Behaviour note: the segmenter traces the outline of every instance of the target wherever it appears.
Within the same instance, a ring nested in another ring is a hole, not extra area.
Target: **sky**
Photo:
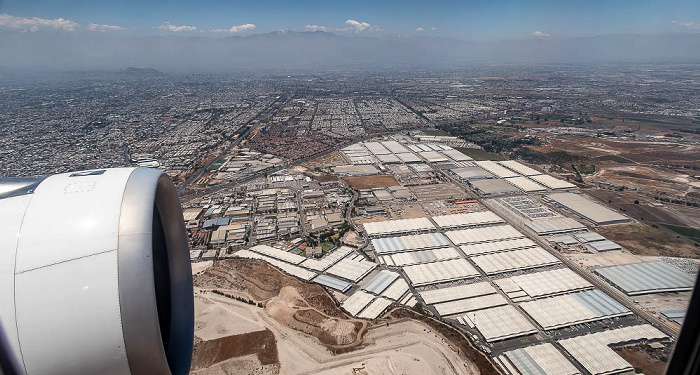
[[[405,0],[398,1],[366,0],[341,1],[325,0],[310,1],[272,0],[245,1],[119,0],[0,0],[0,39],[3,33],[111,33],[125,35],[197,35],[210,36],[247,35],[282,30],[310,31],[321,30],[338,34],[397,37],[425,35],[440,36],[469,40],[508,40],[528,38],[563,38],[615,34],[638,34],[693,33],[700,32],[700,1],[592,0],[580,1],[568,0],[546,1],[427,1]]]

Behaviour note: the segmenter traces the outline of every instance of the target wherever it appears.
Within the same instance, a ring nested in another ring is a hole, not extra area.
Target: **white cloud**
[[[91,23],[85,27],[89,31],[122,31],[127,29],[121,26],[113,25],[99,24]]]
[[[680,26],[685,27],[691,29],[700,29],[700,25],[699,23],[691,22],[685,22],[674,20],[675,21],[670,21],[670,22]]]
[[[417,27],[416,30],[417,31],[421,32],[424,31],[425,31],[425,29],[421,27]]]
[[[256,25],[250,23],[246,23],[248,24],[236,25],[233,26],[228,29],[215,29],[211,31],[213,32],[224,33],[238,33],[250,31],[254,30],[256,27]]]
[[[36,32],[42,29],[52,29],[68,31],[74,31],[79,23],[61,18],[51,19],[44,19],[36,17],[29,18],[21,17],[17,17],[7,14],[2,13],[0,16],[0,29],[13,30],[18,30],[22,32]]]
[[[310,31],[319,31],[328,32],[332,30],[332,29],[325,26],[319,25],[306,25],[305,28],[305,30]]]
[[[369,23],[357,21],[350,19],[345,21],[345,23],[348,27],[339,30],[345,31],[349,31],[357,34],[366,31],[372,30],[379,31],[384,31],[377,26],[370,25]]]
[[[168,22],[164,22],[164,24],[160,26],[156,26],[152,28],[157,29],[158,29],[170,31],[175,32],[180,32],[197,31],[197,27],[195,26],[182,25],[180,26],[173,25]]]
[[[433,31],[437,31],[440,29],[437,27],[432,27],[431,30]]]
[[[537,37],[541,37],[545,38],[550,36],[550,34],[545,33],[541,31],[537,30],[532,33],[533,36]]]

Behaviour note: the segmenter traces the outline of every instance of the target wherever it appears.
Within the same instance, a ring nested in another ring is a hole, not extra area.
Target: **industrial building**
[[[460,258],[461,256],[458,251],[451,247],[446,247],[445,248],[395,253],[378,257],[380,262],[387,265],[401,267],[416,264],[427,263],[441,260],[454,259]]]
[[[442,229],[451,229],[474,226],[482,225],[503,223],[505,221],[494,213],[490,211],[476,211],[478,212],[461,213],[448,215],[434,216],[431,219]]]
[[[524,235],[510,225],[498,225],[500,226],[482,227],[458,230],[445,232],[445,235],[456,245],[494,241],[524,237]]]
[[[601,276],[616,287],[624,292],[628,295],[636,295],[666,292],[692,291],[695,283],[695,277],[680,269],[668,263],[661,261],[656,262],[640,263],[615,266],[595,269],[594,272]]]
[[[493,342],[500,341],[511,338],[537,333],[536,327],[529,322],[526,317],[521,314],[516,307],[507,305],[471,312],[457,318],[460,323],[477,329],[487,342]]]
[[[468,256],[478,255],[518,249],[535,247],[536,246],[535,242],[528,238],[518,238],[516,239],[505,240],[490,242],[478,243],[460,246],[461,251]]]
[[[581,323],[599,320],[607,318],[631,314],[631,311],[600,290],[594,289],[595,290],[584,291],[526,302],[521,303],[520,307],[537,322],[540,326],[546,330],[556,329]]]
[[[545,186],[550,189],[554,190],[559,189],[569,189],[577,187],[570,183],[545,174],[538,175],[529,176],[529,178],[540,184]]]
[[[508,160],[506,161],[498,161],[499,164],[508,168],[524,176],[529,176],[538,175],[542,174],[542,173],[534,169],[513,160]]]
[[[494,161],[478,161],[474,163],[481,168],[482,168],[499,178],[504,178],[517,177],[520,175],[502,166]]]
[[[558,269],[528,274],[514,276],[510,278],[517,286],[531,298],[538,298],[589,289],[593,288],[593,285],[571,270],[567,268]]]
[[[580,375],[581,373],[565,356],[550,343],[535,345],[508,351],[497,357],[498,361],[513,375]]]
[[[634,326],[599,332],[557,341],[561,346],[579,363],[591,374],[596,375],[616,374],[628,372],[634,372],[634,368],[624,359],[608,346],[612,345],[632,343],[641,341],[662,340],[668,339],[668,337],[652,326],[647,324]]]
[[[469,184],[474,188],[482,195],[489,195],[511,193],[519,192],[520,189],[509,183],[505,180],[501,179],[483,179],[479,180],[470,181]]]
[[[373,239],[371,240],[372,246],[376,254],[382,255],[399,252],[443,247],[449,245],[449,242],[443,234],[439,233],[425,233],[427,234],[412,235],[397,237],[392,237]]]
[[[366,223],[362,224],[368,236],[377,236],[391,234],[411,233],[412,232],[428,231],[436,229],[432,222],[427,218],[416,218],[412,219],[393,220],[387,221]]]
[[[556,203],[590,221],[596,225],[605,225],[622,223],[626,223],[631,221],[628,217],[611,210],[586,198],[579,194],[569,193],[557,193],[546,195],[549,200]]]
[[[521,270],[559,263],[559,260],[547,251],[537,246],[536,247],[500,252],[489,254],[474,256],[470,258],[481,270],[490,275],[500,273],[517,270]]]
[[[414,265],[402,268],[409,279],[414,286],[419,286],[460,279],[474,277],[479,275],[478,271],[465,259],[462,258],[458,259],[454,259]]]

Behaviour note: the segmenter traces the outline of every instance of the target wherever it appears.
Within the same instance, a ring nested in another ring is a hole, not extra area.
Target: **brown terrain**
[[[664,375],[666,371],[666,362],[661,361],[659,357],[669,355],[666,353],[661,352],[658,350],[650,349],[645,346],[635,345],[633,346],[629,346],[614,348],[615,351],[635,368],[647,375]]]
[[[284,274],[263,261],[247,259],[230,259],[194,267],[196,322],[195,333],[196,339],[192,367],[193,373],[201,375],[218,374],[346,374],[420,373],[425,375],[452,374],[498,374],[497,370],[485,355],[474,348],[465,336],[447,325],[404,308],[398,308],[374,321],[353,318],[346,315],[328,293],[318,285],[306,283]]]
[[[596,231],[605,237],[619,244],[633,253],[639,255],[668,256],[673,257],[700,258],[700,249],[684,238],[671,232],[652,227],[642,223],[620,225],[604,226],[596,228]]]
[[[387,187],[396,186],[400,185],[398,181],[391,175],[376,175],[372,176],[348,177],[343,177],[343,180],[355,190]]]

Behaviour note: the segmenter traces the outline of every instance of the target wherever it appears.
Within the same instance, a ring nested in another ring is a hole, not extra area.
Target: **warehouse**
[[[481,334],[487,342],[494,342],[504,340],[510,338],[518,337],[536,333],[537,329],[513,306],[508,305],[471,312],[456,319],[461,323],[476,328]]]
[[[672,265],[662,261],[657,262],[639,263],[594,269],[594,272],[601,276],[628,295],[636,295],[666,292],[691,291],[694,287],[695,277],[680,269]]]
[[[432,219],[441,229],[450,229],[464,227],[492,224],[502,223],[505,221],[491,211],[477,211],[479,212],[474,212],[437,216],[432,217]]]
[[[539,203],[534,201],[533,199],[527,196],[513,196],[511,197],[496,198],[495,201],[509,210],[517,214],[530,220],[539,220],[558,216],[558,214]]]
[[[197,219],[202,211],[203,211],[203,208],[199,207],[195,208],[188,208],[183,211],[183,218],[185,222],[189,222],[189,221]]]
[[[376,268],[377,264],[372,262],[360,260],[357,260],[347,257],[341,260],[329,268],[326,272],[330,274],[356,282],[358,282]]]
[[[324,257],[320,259],[307,259],[300,264],[301,266],[317,271],[323,271],[330,267],[334,264],[342,259],[346,256],[353,252],[353,249],[347,246],[343,246],[331,252]]]
[[[419,152],[419,155],[428,162],[433,163],[444,162],[449,160],[448,158],[441,154],[436,151],[426,151],[422,152]]]
[[[439,315],[443,317],[458,314],[480,310],[493,307],[506,305],[508,302],[501,294],[491,294],[490,295],[486,295],[436,304],[432,306],[437,310]]]
[[[369,304],[374,300],[374,296],[361,290],[358,290],[342,303],[341,307],[351,315],[356,316]]]
[[[379,143],[383,144],[382,145],[392,152],[396,154],[400,153],[404,153],[411,152],[397,141],[384,141]]]
[[[581,323],[599,320],[612,317],[631,314],[631,311],[600,290],[595,289],[593,290],[585,291],[527,302],[520,303],[520,307],[529,315],[541,326],[546,330],[556,329]]]
[[[570,218],[562,217],[557,218],[548,219],[529,222],[525,222],[525,225],[540,236],[552,234],[572,232],[587,229],[584,225]]]
[[[399,274],[395,272],[384,270],[382,270],[369,280],[361,289],[377,295],[381,293],[391,285],[395,280],[399,278]]]
[[[468,182],[472,187],[478,190],[481,195],[489,195],[511,193],[520,191],[518,188],[510,184],[502,179],[483,179],[479,180],[476,180]]]
[[[298,255],[294,254],[275,248],[265,245],[258,245],[248,249],[254,252],[258,253],[293,264],[298,264],[306,260],[306,258]]]
[[[606,239],[602,241],[596,241],[585,244],[592,249],[598,252],[604,252],[608,251],[621,250],[622,248],[620,245],[612,241]]]
[[[414,286],[428,285],[443,282],[465,278],[474,277],[479,275],[478,271],[465,259],[455,259],[409,266],[402,268]]]
[[[536,192],[548,190],[545,187],[527,178],[527,177],[520,176],[516,177],[507,178],[504,180],[513,185],[521,190],[525,192]]]
[[[492,174],[481,168],[476,166],[466,166],[468,167],[456,168],[451,171],[464,180],[474,180],[479,179],[492,178],[493,176]]]
[[[450,247],[443,248],[433,249],[427,250],[406,252],[396,253],[389,255],[380,256],[379,259],[385,264],[392,266],[397,266],[401,267],[414,264],[427,263],[439,260],[443,260],[460,258],[461,256],[458,251]]]
[[[415,218],[411,219],[393,220],[390,221],[366,223],[362,224],[368,236],[376,236],[390,234],[407,233],[419,231],[427,231],[436,229],[432,223],[428,218]]]
[[[392,303],[392,301],[388,299],[382,297],[378,297],[357,316],[360,318],[371,319],[375,319],[381,315]]]
[[[434,304],[467,298],[468,298],[497,293],[494,287],[488,282],[477,282],[472,284],[462,285],[437,289],[420,292],[422,298],[426,304]]]
[[[465,255],[469,256],[499,252],[503,251],[534,247],[536,246],[535,242],[528,238],[519,238],[515,239],[491,242],[479,243],[459,246],[460,248]]]
[[[415,163],[422,162],[422,159],[420,158],[416,155],[412,153],[399,153],[395,155],[403,162],[406,163]]]
[[[478,161],[474,163],[480,167],[488,171],[494,175],[500,178],[518,177],[520,175],[500,165],[494,161]]]
[[[428,233],[426,234],[412,235],[397,237],[380,238],[371,240],[372,245],[376,254],[387,254],[406,251],[418,250],[442,247],[449,245],[449,242],[443,234],[439,233]]]
[[[317,275],[312,281],[316,283],[339,291],[342,293],[344,293],[352,287],[352,284],[327,275]]]
[[[233,255],[237,257],[253,259],[260,259],[265,261],[274,266],[279,268],[286,273],[304,280],[308,281],[314,278],[317,274],[297,266],[292,265],[288,263],[280,261],[274,258],[255,252],[247,250],[240,250]]]
[[[485,242],[517,238],[521,238],[525,236],[510,225],[501,225],[498,226],[474,228],[459,230],[445,232],[445,234],[453,243],[458,245],[465,244]]]
[[[364,142],[364,146],[371,152],[375,155],[378,155],[391,154],[391,151],[390,151],[380,143],[378,142]]]
[[[497,163],[508,168],[524,176],[529,176],[538,175],[542,174],[542,173],[532,168],[513,160],[509,160],[505,161],[501,161]]]
[[[517,349],[506,352],[498,358],[501,362],[513,374],[520,375],[577,375],[581,373],[565,356],[550,343],[541,344]]]
[[[559,263],[558,259],[548,252],[540,247],[529,248],[476,256],[469,258],[483,271],[488,275],[517,270],[521,270]]]
[[[377,159],[381,162],[386,164],[395,163],[400,163],[402,162],[396,155],[392,154],[387,154],[383,155],[376,155]]]
[[[381,293],[381,296],[397,301],[401,300],[406,294],[409,290],[408,283],[402,278],[398,278],[387,288]]]
[[[567,292],[571,292],[588,289],[594,286],[568,268],[559,269],[529,274],[514,276],[510,278],[516,284],[529,296],[533,298],[537,298],[559,294]]]
[[[457,150],[453,149],[451,149],[447,150],[441,151],[442,154],[457,162],[464,161],[468,161],[473,160],[472,158]]]
[[[557,193],[548,195],[547,198],[576,213],[586,219],[597,225],[604,225],[621,223],[625,223],[631,220],[627,217],[590,200],[579,194],[569,193]]]
[[[561,346],[578,362],[590,373],[594,375],[615,374],[626,372],[633,372],[636,370],[626,360],[621,357],[613,350],[608,346],[613,345],[631,343],[642,341],[659,340],[664,340],[669,338],[653,326],[646,324],[599,332],[557,341]]]
[[[564,189],[575,188],[576,186],[570,183],[553,177],[545,174],[540,175],[536,175],[528,177],[538,183],[543,185],[550,189]]]

